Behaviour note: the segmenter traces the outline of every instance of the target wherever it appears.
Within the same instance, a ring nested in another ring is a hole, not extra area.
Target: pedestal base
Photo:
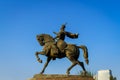
[[[27,80],[95,80],[91,77],[87,77],[78,75],[62,75],[58,74],[60,75],[56,74],[54,74],[48,75],[50,74],[46,74],[40,75],[42,74],[38,74],[34,75],[34,77],[30,79]]]

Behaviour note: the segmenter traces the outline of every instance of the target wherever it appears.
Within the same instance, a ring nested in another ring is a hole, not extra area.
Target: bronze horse
[[[79,59],[78,61],[79,55],[80,53],[79,48],[82,49],[84,54],[83,55],[85,59],[86,64],[90,63],[89,62],[88,58],[88,54],[87,47],[83,45],[79,46],[77,46],[73,44],[67,44],[66,48],[65,49],[64,53],[61,53],[58,49],[59,53],[57,54],[53,53],[58,50],[56,48],[56,43],[54,39],[54,38],[47,34],[39,34],[41,35],[37,35],[37,39],[41,46],[44,46],[43,51],[39,52],[35,52],[37,53],[35,54],[37,59],[40,63],[42,63],[42,59],[41,61],[38,55],[39,55],[39,54],[47,56],[47,60],[45,64],[43,69],[42,70],[40,74],[43,74],[45,70],[45,69],[52,58],[54,60],[57,58],[61,59],[62,58],[67,57],[72,63],[72,65],[68,68],[66,73],[69,75],[70,74],[70,70],[76,65],[78,64],[79,65],[82,67],[84,73],[86,73],[86,70],[84,66],[84,63],[79,61]]]

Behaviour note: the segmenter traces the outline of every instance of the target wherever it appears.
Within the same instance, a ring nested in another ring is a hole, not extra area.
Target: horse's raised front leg
[[[51,59],[52,58],[48,57],[46,63],[44,64],[44,68],[42,70],[40,74],[43,74],[47,66]]]
[[[38,62],[42,63],[42,59],[41,61],[38,55],[40,54],[43,55],[46,53],[43,51],[39,52],[36,52],[35,54]]]

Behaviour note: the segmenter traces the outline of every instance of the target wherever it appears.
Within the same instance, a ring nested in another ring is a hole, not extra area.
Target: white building
[[[99,70],[97,74],[97,75],[94,76],[94,79],[97,80],[110,80],[110,78],[112,75],[112,71],[110,70]]]

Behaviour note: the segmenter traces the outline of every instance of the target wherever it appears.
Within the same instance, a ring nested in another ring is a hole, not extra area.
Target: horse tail
[[[82,49],[84,54],[83,54],[86,64],[89,64],[88,55],[88,50],[86,46],[84,45],[79,46],[77,47]]]

